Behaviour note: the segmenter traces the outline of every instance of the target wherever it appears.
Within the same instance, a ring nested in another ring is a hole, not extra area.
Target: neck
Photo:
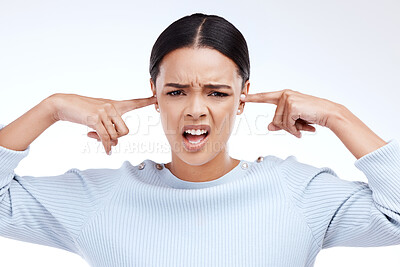
[[[213,180],[217,179],[221,177],[230,171],[239,164],[240,160],[231,158],[227,153],[219,153],[216,157],[209,161],[201,165],[191,165],[183,161],[178,157],[174,154],[172,154],[172,161],[164,166],[169,169],[173,175],[177,177],[182,180],[193,182],[204,182]]]

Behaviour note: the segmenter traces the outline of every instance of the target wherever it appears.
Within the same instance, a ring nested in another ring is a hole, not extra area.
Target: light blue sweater
[[[368,183],[342,180],[328,167],[319,168],[299,162],[293,155],[284,160],[274,156],[265,156],[262,161],[242,161],[233,170],[216,180],[198,183],[183,181],[173,175],[163,164],[147,159],[142,164],[134,165],[126,160],[119,169],[71,169],[61,175],[44,177],[18,176],[14,171],[20,161],[28,155],[30,147],[23,151],[16,151],[0,147],[0,236],[60,248],[80,255],[90,266],[103,267],[166,266],[247,266],[296,267],[313,265],[319,250],[336,246],[384,246],[400,244],[400,146],[396,139],[392,139],[384,146],[355,161],[355,166],[367,176]]]

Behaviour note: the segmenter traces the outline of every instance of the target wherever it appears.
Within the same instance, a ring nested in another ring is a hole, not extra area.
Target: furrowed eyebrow
[[[206,84],[202,87],[204,88],[213,89],[232,89],[231,86],[222,84]],[[181,89],[185,88],[189,88],[191,86],[188,84],[170,83],[167,83],[163,86],[166,87],[172,87]]]
[[[167,83],[163,86],[166,87],[172,87],[181,89],[183,88],[187,88],[191,86],[189,85],[174,83]]]
[[[232,89],[231,86],[222,84],[207,84],[203,86],[206,88],[213,89]]]

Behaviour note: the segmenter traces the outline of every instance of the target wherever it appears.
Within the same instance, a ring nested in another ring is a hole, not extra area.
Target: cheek
[[[160,117],[162,125],[163,128],[166,135],[169,136],[179,134],[180,128],[179,130],[180,124],[181,126],[180,121],[182,120],[181,115],[182,114],[179,107],[177,105],[164,101],[166,102],[159,103],[160,109]]]
[[[240,98],[236,99],[237,97],[230,96],[229,99],[218,101],[219,100],[214,100],[210,106],[210,108],[214,108],[212,109],[223,111],[227,113],[233,113],[235,109],[237,109],[239,103],[239,99]]]
[[[214,109],[213,116],[213,120],[217,129],[220,129],[219,133],[225,135],[223,136],[229,135],[234,126],[235,121],[237,113],[237,106],[236,104],[235,106],[233,101],[229,101],[226,105],[222,105],[217,108]]]

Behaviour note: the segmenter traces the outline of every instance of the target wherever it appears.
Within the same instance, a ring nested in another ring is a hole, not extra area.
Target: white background
[[[8,124],[51,94],[58,92],[121,100],[151,96],[148,67],[151,48],[159,34],[171,23],[182,16],[198,12],[221,15],[234,24],[244,35],[248,43],[251,62],[250,93],[281,90],[287,88],[324,98],[343,104],[386,141],[400,138],[398,93],[400,81],[400,3],[395,0],[364,1],[358,0],[334,1],[208,1],[125,1],[0,1],[0,123]],[[111,157],[107,156],[100,144],[85,135],[90,129],[85,126],[64,122],[54,124],[31,144],[31,152],[16,168],[17,175],[58,175],[72,168],[86,169],[100,167],[119,168],[126,159],[135,165],[148,158],[163,163],[170,161],[170,150],[153,105],[123,114],[131,133],[121,138]],[[317,133],[304,133],[301,140],[285,132],[268,132],[267,125],[273,118],[275,105],[246,103],[245,112],[236,118],[236,126],[229,143],[231,157],[254,161],[258,156],[273,155],[283,158],[293,154],[300,161],[319,167],[326,166],[332,168],[342,179],[367,181],[365,175],[354,166],[355,158],[329,129],[317,126]],[[0,253],[2,266],[77,266],[89,266],[80,256],[59,249],[17,241],[0,237]],[[340,247],[322,250],[317,258],[316,266],[400,266],[400,246],[374,248],[352,248]]]

